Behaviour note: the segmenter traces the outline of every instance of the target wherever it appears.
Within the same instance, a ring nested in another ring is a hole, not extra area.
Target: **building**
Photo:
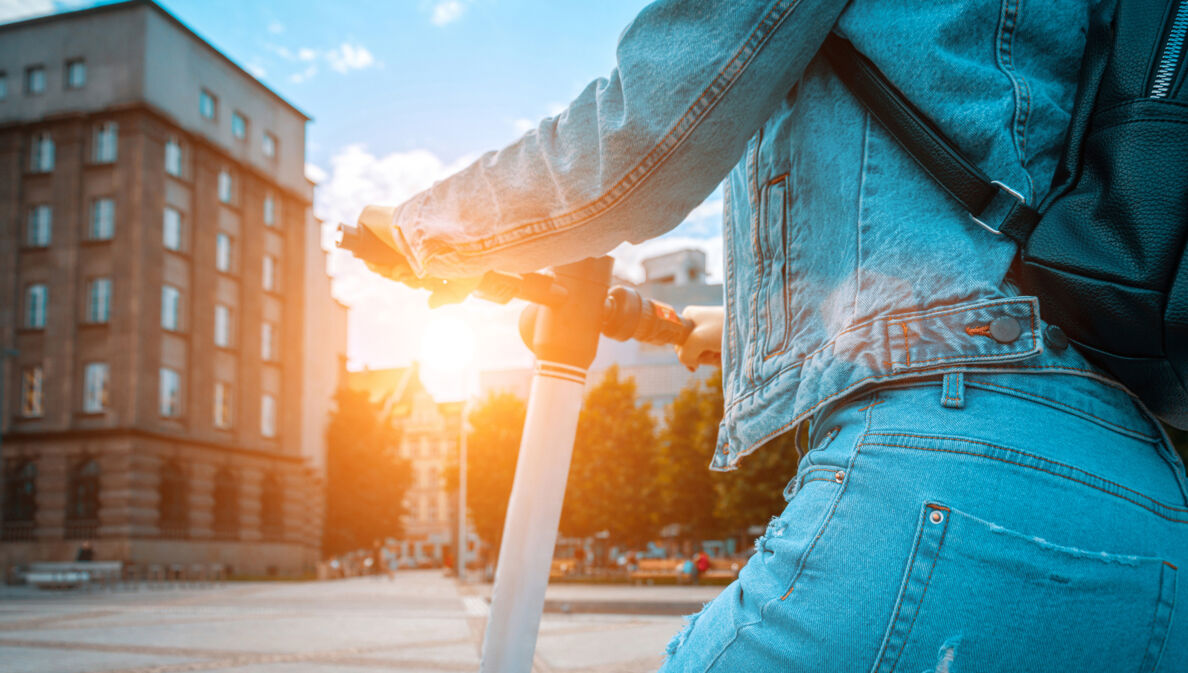
[[[348,384],[353,390],[368,391],[370,400],[380,403],[400,434],[399,455],[409,461],[413,479],[405,498],[404,539],[399,541],[399,555],[404,564],[421,566],[441,564],[457,537],[457,492],[447,489],[445,474],[458,463],[460,433],[464,406],[462,402],[436,402],[420,381],[418,365],[389,369],[367,369],[348,373]],[[469,536],[471,550],[478,543],[476,538]]]
[[[636,382],[638,402],[650,404],[656,419],[662,421],[665,407],[672,403],[681,389],[694,380],[704,380],[710,376],[712,368],[702,367],[692,374],[679,363],[671,346],[657,346],[633,341],[619,342],[602,336],[596,358],[590,368],[586,384],[589,389],[601,382],[606,371],[612,365],[618,366],[621,378],[633,378]],[[633,286],[645,297],[669,304],[679,312],[689,305],[723,305],[722,285],[707,282],[706,257],[702,250],[685,249],[643,260],[645,281]],[[527,368],[509,369],[480,372],[480,389],[483,395],[496,391],[508,391],[526,400],[530,389],[532,370]],[[617,284],[634,285],[627,280],[616,279]]]
[[[0,347],[14,350],[5,361],[0,425],[4,479],[0,564],[71,559],[81,539],[94,539],[97,557],[143,564],[220,563],[241,574],[296,573],[313,568],[321,542],[323,441],[319,441],[345,347],[345,310],[329,298],[316,219],[311,215],[312,186],[304,176],[305,127],[309,119],[152,1],[134,0],[0,26]]]

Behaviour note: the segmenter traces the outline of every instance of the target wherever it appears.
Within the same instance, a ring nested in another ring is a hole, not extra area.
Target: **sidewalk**
[[[359,673],[369,670],[413,672],[476,671],[487,606],[483,596],[486,585],[460,587],[437,571],[403,571],[393,580],[366,578],[321,582],[230,583],[213,588],[121,591],[39,591],[25,587],[0,587],[0,673],[170,673],[188,671],[213,671],[231,673]],[[642,673],[657,669],[666,643],[681,627],[681,617],[638,614],[569,614],[545,614],[534,669],[538,673]],[[610,604],[690,601],[698,588],[561,585],[550,590],[549,600]]]
[[[665,585],[655,586],[623,584],[594,584],[560,583],[550,585],[546,591],[545,613],[584,614],[664,615],[673,616],[689,615],[697,612],[723,590],[725,586],[687,585]],[[462,587],[463,592],[475,592],[489,602],[492,586],[487,584]]]

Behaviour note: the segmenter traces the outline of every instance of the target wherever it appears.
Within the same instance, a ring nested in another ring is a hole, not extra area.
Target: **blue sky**
[[[557,0],[359,0],[335,3],[311,0],[158,0],[163,6],[231,58],[314,119],[307,131],[307,173],[318,182],[314,210],[329,222],[352,221],[368,202],[395,205],[486,151],[506,145],[544,117],[558,113],[589,82],[612,71],[617,36],[646,3],[642,0],[561,1]],[[476,343],[475,367],[490,368],[525,365],[530,359],[514,331],[516,308],[486,306],[476,300],[429,315],[422,295],[371,276],[358,264],[341,254],[331,254],[329,269],[335,277],[335,295],[352,307],[348,355],[353,366],[402,366],[422,356],[420,325],[445,317],[471,325]],[[682,225],[661,239],[615,250],[619,273],[639,278],[638,260],[649,254],[690,246],[708,249],[712,277],[720,277],[720,195],[715,194]],[[0,0],[0,21],[99,4],[86,0]],[[443,397],[457,397],[458,385],[437,387]]]

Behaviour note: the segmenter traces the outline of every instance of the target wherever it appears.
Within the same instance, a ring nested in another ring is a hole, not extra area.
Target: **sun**
[[[432,315],[422,331],[420,360],[424,368],[443,373],[457,373],[468,367],[474,358],[476,341],[474,330],[467,321],[457,315],[447,314]]]

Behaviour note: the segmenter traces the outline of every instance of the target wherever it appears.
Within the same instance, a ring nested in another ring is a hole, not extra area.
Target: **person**
[[[696,554],[694,562],[696,570],[694,583],[699,583],[700,577],[710,569],[711,565],[710,559],[707,553],[703,549]]]
[[[92,542],[89,540],[84,540],[80,545],[76,553],[76,562],[90,562],[94,560],[94,551]]]
[[[1044,321],[1044,306],[1018,290],[1011,274],[1015,243],[976,222],[914,162],[846,89],[817,50],[831,30],[847,38],[987,173],[1034,205],[1046,196],[1060,157],[1090,23],[1105,2],[1061,0],[1040,3],[912,0],[660,0],[645,7],[620,36],[615,70],[585,88],[563,112],[396,207],[369,207],[360,219],[405,259],[383,271],[391,277],[471,278],[487,270],[528,271],[605,253],[624,241],[639,242],[674,228],[721,183],[723,196],[724,309],[688,308],[695,327],[678,356],[694,367],[705,353],[721,352],[725,414],[710,467],[729,471],[778,436],[809,422],[806,452],[785,490],[788,507],[771,521],[738,578],[678,633],[667,649],[662,671],[818,670],[853,671],[1188,670],[1188,577],[1188,493],[1183,466],[1156,420],[1126,391]]]

